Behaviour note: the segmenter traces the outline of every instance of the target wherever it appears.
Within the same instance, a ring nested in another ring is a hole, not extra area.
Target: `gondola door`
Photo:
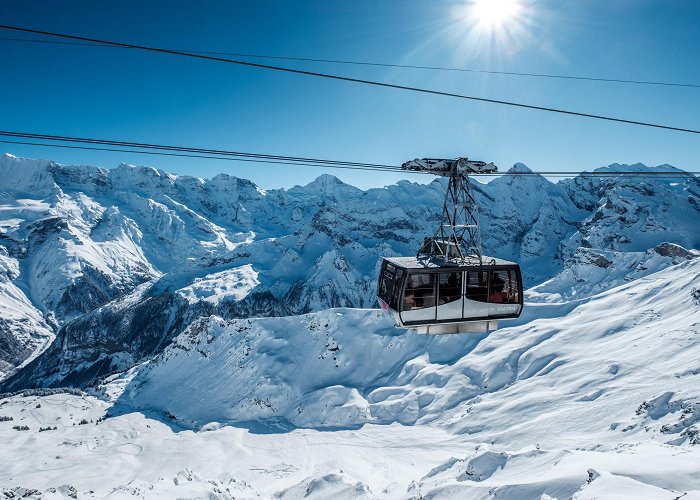
[[[488,293],[488,286],[489,272],[485,270],[470,270],[465,273],[465,294],[463,310],[463,316],[465,320],[474,319],[483,319],[488,318],[489,314]]]
[[[464,272],[460,271],[443,272],[437,274],[438,295],[437,308],[437,321],[461,321],[463,310],[463,289],[462,285]]]

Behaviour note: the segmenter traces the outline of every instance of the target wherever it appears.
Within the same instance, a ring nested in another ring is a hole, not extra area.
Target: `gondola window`
[[[461,300],[462,288],[462,272],[454,272],[450,273],[439,273],[439,305],[446,304],[456,301]]]
[[[481,302],[487,302],[488,296],[488,271],[469,271],[467,274],[466,298],[470,300]]]
[[[408,281],[404,296],[404,310],[419,309],[435,306],[435,274],[429,273],[414,273],[409,275]]]

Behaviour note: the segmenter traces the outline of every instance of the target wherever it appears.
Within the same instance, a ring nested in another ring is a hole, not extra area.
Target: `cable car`
[[[498,328],[498,320],[519,318],[523,308],[523,289],[520,269],[517,263],[482,255],[477,204],[468,181],[468,173],[489,173],[497,171],[494,165],[461,158],[456,160],[423,159],[405,163],[403,169],[424,171],[450,177],[440,226],[435,236],[426,238],[415,257],[386,257],[382,259],[378,282],[378,300],[383,311],[392,317],[397,326],[409,328],[423,334],[436,334],[486,332]]]
[[[523,307],[522,298],[523,294],[521,274],[518,264],[496,258],[483,265],[455,265],[449,262],[432,260],[425,263],[414,257],[383,258],[380,272],[378,290],[378,298],[382,309],[392,317],[398,326],[415,329],[419,333],[432,334],[478,332],[486,332],[497,328],[499,319],[511,319],[519,317]]]

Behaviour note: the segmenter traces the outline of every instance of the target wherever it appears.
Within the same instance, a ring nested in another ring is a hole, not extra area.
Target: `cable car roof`
[[[483,263],[481,265],[477,259],[468,260],[464,262],[453,260],[446,260],[434,257],[429,259],[419,259],[415,257],[385,257],[385,260],[399,267],[407,269],[428,269],[451,268],[465,268],[476,267],[499,266],[518,266],[515,262],[505,260],[493,257],[484,256],[482,259]]]

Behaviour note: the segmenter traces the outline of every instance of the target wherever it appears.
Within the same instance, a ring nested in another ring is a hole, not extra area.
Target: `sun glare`
[[[497,25],[502,25],[514,18],[519,14],[521,7],[517,0],[477,0],[473,5],[473,13],[480,23],[492,26]]]
[[[502,57],[511,56],[519,51],[530,38],[530,32],[534,25],[536,14],[533,8],[533,0],[463,0],[452,10],[455,21],[451,26],[452,32],[458,37],[462,38],[462,42],[468,49],[469,53],[473,55],[479,52],[487,52],[492,56],[496,54]]]

